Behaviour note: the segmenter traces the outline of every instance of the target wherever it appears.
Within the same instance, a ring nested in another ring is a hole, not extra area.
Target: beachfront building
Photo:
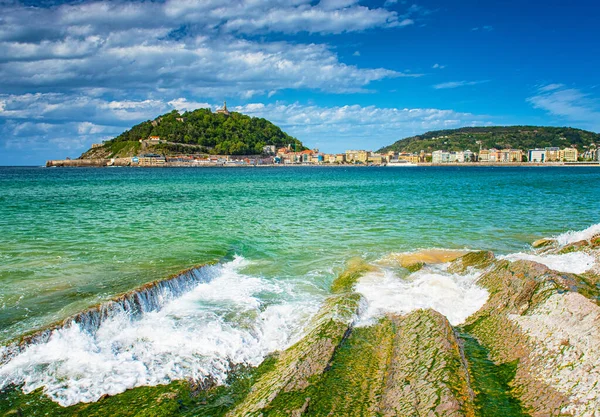
[[[420,156],[416,154],[406,153],[400,153],[397,158],[398,160],[402,160],[407,162],[414,163],[425,162],[423,161],[422,161]],[[397,159],[395,158],[388,158],[388,160]]]
[[[489,149],[482,149],[479,154],[479,159],[478,157],[479,162],[489,163],[493,163],[501,161],[502,158],[501,153],[502,152],[497,149],[493,148]]]
[[[469,150],[464,150],[466,151],[462,151],[456,152],[455,157],[456,162],[463,163],[474,162],[475,160],[475,153]]]
[[[559,161],[561,160],[560,155],[560,148],[558,147],[547,147],[545,148],[546,152],[545,161],[550,162],[555,161]]]
[[[490,153],[488,149],[481,149],[478,156],[478,161],[481,162],[489,162],[489,157]]]
[[[432,152],[432,163],[436,164],[442,163],[446,163],[450,162],[451,157],[451,153],[447,151],[439,150]]]
[[[386,156],[381,154],[375,153],[371,153],[368,159],[368,162],[377,165],[381,165],[387,162],[387,160]]]
[[[300,162],[303,163],[311,163],[313,155],[315,152],[311,150],[307,150],[300,152]]]
[[[504,149],[499,151],[499,155],[498,162],[506,163],[517,162],[522,162],[523,152],[522,150],[512,149]]]
[[[571,162],[576,162],[578,159],[578,152],[576,148],[566,148],[564,149],[559,151],[559,159],[560,161]]]
[[[542,163],[546,161],[546,150],[544,149],[530,149],[528,152],[528,161],[531,162],[542,162]]]
[[[165,164],[167,159],[163,156],[158,154],[148,153],[150,154],[143,154],[138,157],[138,164],[141,166],[160,166]]]
[[[367,163],[369,155],[369,152],[364,150],[347,150],[345,154],[346,154],[346,161],[350,163],[357,163],[355,162],[363,163]]]

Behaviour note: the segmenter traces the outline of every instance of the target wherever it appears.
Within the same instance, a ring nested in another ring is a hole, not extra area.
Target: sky
[[[403,138],[431,130],[485,125],[535,125],[570,126],[600,132],[600,33],[597,22],[600,12],[600,1],[505,1],[297,0],[33,1],[0,0],[0,165],[41,165],[48,159],[76,158],[93,144],[110,139],[134,125],[175,109],[183,111],[204,107],[218,109],[225,99],[230,110],[268,119],[309,146],[325,152],[340,152],[354,148],[374,150]]]

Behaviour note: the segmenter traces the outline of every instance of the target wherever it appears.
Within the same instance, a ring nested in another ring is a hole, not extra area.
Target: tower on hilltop
[[[224,101],[224,105],[222,109],[217,110],[218,115],[219,114],[223,114],[227,116],[231,115],[230,114],[228,110],[226,105],[226,101]]]

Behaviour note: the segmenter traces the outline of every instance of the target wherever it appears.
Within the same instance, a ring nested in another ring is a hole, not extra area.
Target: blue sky
[[[200,107],[217,108],[226,99],[230,109],[271,120],[308,145],[329,153],[352,148],[376,149],[401,138],[431,130],[464,126],[524,124],[570,126],[600,132],[600,36],[597,29],[600,6],[599,2],[570,1],[426,1],[286,0],[194,0],[130,2],[119,1],[23,2],[0,0],[0,165],[38,165],[49,159],[78,156],[93,143],[109,139],[135,124],[171,110],[189,110]]]

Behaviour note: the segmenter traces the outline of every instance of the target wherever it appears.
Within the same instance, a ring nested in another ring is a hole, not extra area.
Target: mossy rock
[[[424,266],[425,265],[424,262],[416,262],[412,264],[408,264],[405,268],[411,273],[417,272],[417,271],[421,270]]]
[[[555,245],[557,241],[553,239],[543,238],[537,240],[533,242],[531,246],[535,249],[538,249],[547,247]]]
[[[449,272],[454,273],[463,273],[470,267],[479,269],[483,269],[493,264],[495,257],[493,253],[489,251],[478,251],[476,252],[471,252],[464,255],[452,262],[448,269]]]
[[[366,261],[360,258],[354,258],[349,261],[346,268],[333,282],[331,288],[331,293],[340,293],[352,291],[353,287],[357,282],[365,273],[377,271],[376,267],[367,263]]]

